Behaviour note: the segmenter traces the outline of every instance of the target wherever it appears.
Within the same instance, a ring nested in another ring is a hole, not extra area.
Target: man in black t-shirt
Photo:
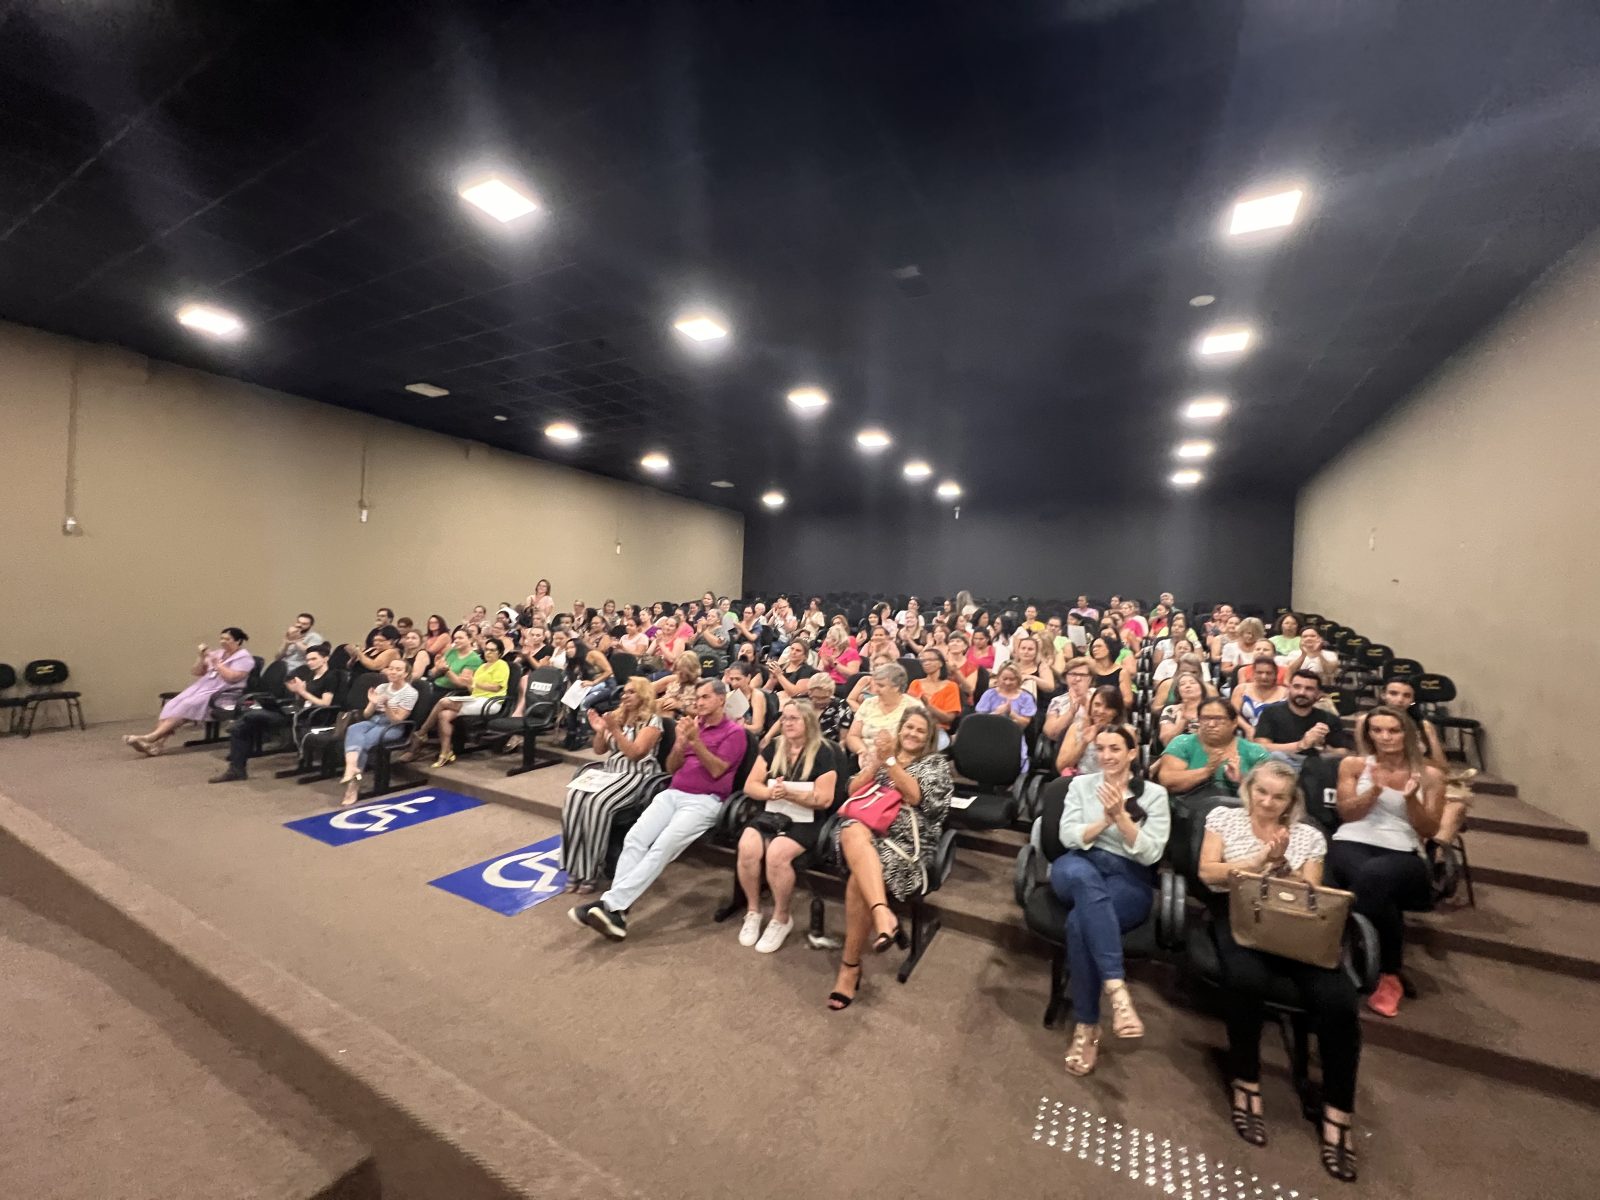
[[[306,705],[324,707],[333,703],[337,677],[328,668],[329,645],[324,643],[306,648],[306,665],[290,673],[284,683],[288,698],[279,702],[281,707],[259,707],[242,710],[231,727],[227,768],[209,782],[220,783],[246,780],[247,776],[246,762],[251,748],[271,731],[290,722],[295,709]]]
[[[1299,670],[1289,679],[1289,700],[1268,705],[1260,711],[1253,741],[1299,766],[1307,755],[1318,754],[1336,758],[1350,752],[1352,743],[1339,716],[1325,708],[1316,707],[1322,696],[1320,676],[1309,670]]]

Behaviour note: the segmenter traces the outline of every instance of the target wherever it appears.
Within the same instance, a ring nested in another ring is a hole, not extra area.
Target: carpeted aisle
[[[894,954],[871,964],[863,997],[844,1014],[824,1010],[837,956],[811,951],[800,937],[770,958],[736,945],[736,922],[713,926],[708,917],[728,886],[725,869],[680,862],[635,909],[629,942],[616,947],[567,921],[568,896],[506,918],[428,885],[429,880],[556,833],[552,822],[492,803],[338,848],[283,828],[283,822],[331,807],[334,791],[257,778],[244,785],[207,786],[217,756],[209,750],[144,761],[124,749],[115,726],[0,746],[0,789],[514,1111],[651,1197],[738,1197],[1048,1195],[1064,1197],[1147,1196],[1150,1188],[1032,1138],[1041,1097],[1082,1108],[1233,1169],[1301,1195],[1587,1197],[1600,1163],[1593,1110],[1377,1050],[1368,1053],[1362,1076],[1363,1182],[1346,1190],[1319,1170],[1312,1127],[1294,1119],[1286,1077],[1267,1080],[1271,1147],[1255,1152],[1233,1137],[1210,1055],[1223,1036],[1220,1025],[1135,985],[1151,1033],[1137,1048],[1106,1041],[1099,1073],[1082,1082],[1061,1071],[1066,1035],[1039,1026],[1047,989],[1044,962],[945,931],[905,987],[893,981]],[[559,766],[523,780],[558,795],[569,772]]]

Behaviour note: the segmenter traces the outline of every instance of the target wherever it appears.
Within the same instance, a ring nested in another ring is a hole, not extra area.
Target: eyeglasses
[[[1202,723],[1231,723],[1234,718],[1223,716],[1211,715],[1209,716],[1202,716],[1197,719]]]

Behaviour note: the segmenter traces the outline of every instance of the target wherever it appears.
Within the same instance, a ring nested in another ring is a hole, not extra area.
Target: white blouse
[[[1211,810],[1204,825],[1207,831],[1219,835],[1223,841],[1223,858],[1226,863],[1249,858],[1261,853],[1267,847],[1254,835],[1249,814],[1241,807],[1221,806]],[[1321,832],[1302,820],[1291,826],[1285,861],[1290,869],[1297,871],[1308,861],[1325,859],[1326,855],[1326,842]],[[1226,891],[1226,886],[1211,888],[1215,891]]]

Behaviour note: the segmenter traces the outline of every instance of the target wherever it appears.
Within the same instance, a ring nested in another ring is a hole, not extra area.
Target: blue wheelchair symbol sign
[[[507,916],[516,915],[562,893],[568,877],[560,865],[561,836],[555,835],[541,841],[432,880],[431,885]]]
[[[341,846],[482,805],[483,800],[440,789],[413,792],[402,796],[286,822],[287,827],[334,846]]]

